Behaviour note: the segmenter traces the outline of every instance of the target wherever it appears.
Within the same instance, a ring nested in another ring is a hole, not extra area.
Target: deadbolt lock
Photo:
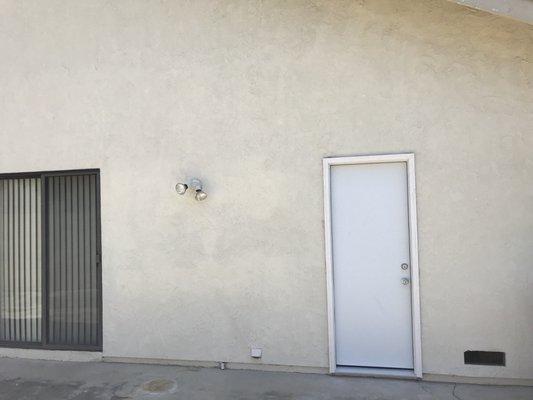
[[[407,270],[408,268],[408,264],[404,263],[402,264],[401,265],[401,269],[403,270]]]

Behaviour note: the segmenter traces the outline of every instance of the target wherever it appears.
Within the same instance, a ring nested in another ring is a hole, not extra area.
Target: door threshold
[[[350,376],[373,377],[401,378],[402,379],[418,379],[413,369],[380,368],[365,367],[337,366],[335,370],[332,374],[342,376]]]

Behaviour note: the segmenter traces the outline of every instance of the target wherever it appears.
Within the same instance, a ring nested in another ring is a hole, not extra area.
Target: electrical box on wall
[[[251,352],[250,356],[253,358],[254,358],[258,359],[262,357],[262,349],[260,348],[251,348]]]

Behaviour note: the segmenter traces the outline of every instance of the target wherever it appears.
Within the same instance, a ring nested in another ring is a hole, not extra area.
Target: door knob
[[[409,284],[410,280],[407,278],[402,278],[401,281],[403,285],[405,285]]]

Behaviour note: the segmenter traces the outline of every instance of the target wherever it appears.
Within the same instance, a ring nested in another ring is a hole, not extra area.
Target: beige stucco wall
[[[326,156],[414,151],[417,157],[417,171],[424,373],[533,378],[533,89],[533,28],[526,24],[476,11],[445,1],[111,1],[0,1],[0,172],[89,168],[101,168],[103,228],[104,356],[161,358],[187,360],[249,362],[250,344],[264,348],[263,364],[327,367],[327,330],[321,159]],[[506,351],[507,368],[463,366],[462,354],[468,348]],[[175,195],[173,184],[187,175],[203,178],[210,198],[202,203]]]

